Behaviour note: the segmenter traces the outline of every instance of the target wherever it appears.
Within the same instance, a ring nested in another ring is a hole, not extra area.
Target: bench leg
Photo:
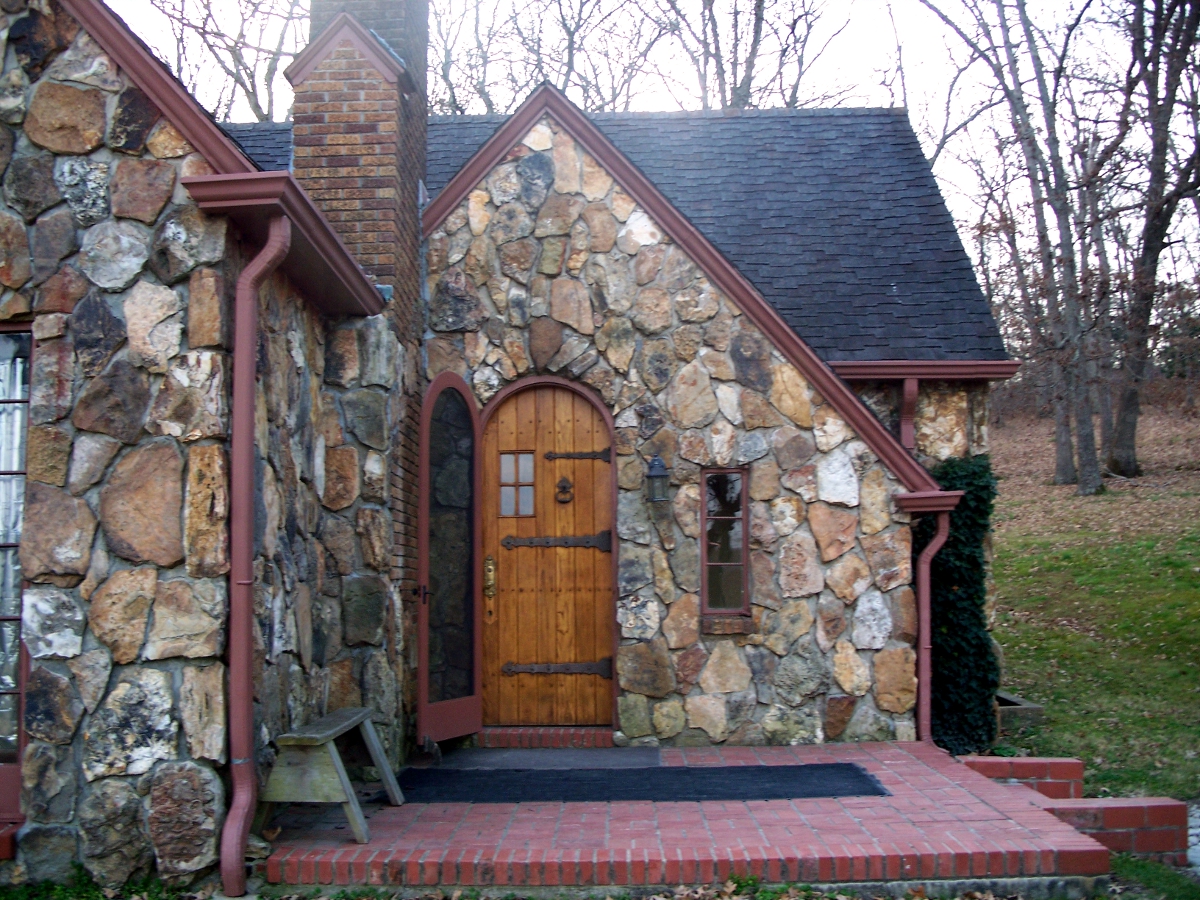
[[[397,806],[404,804],[405,800],[396,780],[395,776],[370,719],[365,719],[360,726],[360,730],[375,766],[379,772],[391,804]]]
[[[330,741],[327,745],[331,760],[336,771],[347,799],[342,805],[357,843],[364,844],[369,841],[369,831],[352,785],[341,760],[334,742]]]

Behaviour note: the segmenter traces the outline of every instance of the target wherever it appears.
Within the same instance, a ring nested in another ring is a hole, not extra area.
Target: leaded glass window
[[[0,763],[16,763],[19,743],[21,610],[22,578],[18,554],[22,528],[25,487],[25,454],[29,404],[29,367],[32,344],[31,334],[0,332]]]

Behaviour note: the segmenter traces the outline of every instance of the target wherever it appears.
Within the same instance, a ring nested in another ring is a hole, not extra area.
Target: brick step
[[[1021,783],[1047,797],[1058,799],[1083,798],[1084,765],[1081,760],[1072,758],[1028,757],[1018,758],[965,756],[958,758],[967,766],[991,779],[1007,783]]]
[[[1187,804],[1167,798],[1082,798],[1084,765],[1079,759],[1030,757],[1020,758],[964,756],[959,760],[975,771],[998,782],[1028,787],[1037,793],[1036,803],[1083,834],[1090,836],[1114,852],[1127,852],[1173,865],[1186,865],[1188,844]]]
[[[1168,798],[1092,798],[1059,800],[1046,798],[1038,801],[1039,805],[1080,832],[1093,838],[1114,852],[1131,853],[1170,865],[1187,866],[1188,836],[1188,812],[1186,803]]]
[[[612,728],[607,726],[593,727],[485,727],[478,735],[479,747],[493,749],[569,749],[606,748],[614,746]]]

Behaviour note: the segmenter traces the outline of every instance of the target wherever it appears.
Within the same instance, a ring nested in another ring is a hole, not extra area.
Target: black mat
[[[857,796],[886,796],[887,792],[874,777],[855,764],[842,763],[787,766],[685,767],[662,767],[572,770],[408,768],[401,772],[398,780],[408,802],[422,803],[457,802],[484,803],[559,802],[750,800],[794,799]]]

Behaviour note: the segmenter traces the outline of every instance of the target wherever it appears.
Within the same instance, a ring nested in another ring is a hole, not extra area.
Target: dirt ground
[[[990,436],[993,465],[1000,481],[995,523],[998,538],[1010,533],[1029,537],[1057,535],[1074,530],[1089,537],[1108,536],[1114,540],[1137,535],[1170,533],[1183,523],[1195,524],[1200,513],[1200,418],[1152,410],[1142,417],[1139,427],[1139,456],[1145,474],[1133,479],[1105,477],[1106,494],[1099,498],[1080,498],[1072,485],[1053,485],[1054,463],[1053,419],[1008,418],[1002,427],[992,427]]]

